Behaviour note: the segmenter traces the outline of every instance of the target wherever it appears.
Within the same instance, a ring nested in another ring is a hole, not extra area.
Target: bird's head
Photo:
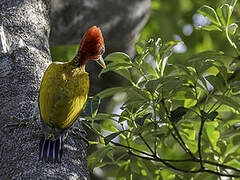
[[[102,55],[105,51],[105,46],[104,41],[100,28],[96,26],[94,26],[89,29],[88,30],[83,37],[80,44],[78,53],[81,55],[82,63],[82,64],[86,65],[84,64],[89,60],[94,60],[98,62],[103,68],[105,68],[105,64],[103,60]]]

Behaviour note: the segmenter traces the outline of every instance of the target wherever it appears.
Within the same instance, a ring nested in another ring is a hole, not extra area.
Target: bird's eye
[[[101,48],[101,54],[104,54],[105,50],[105,47],[103,45]]]

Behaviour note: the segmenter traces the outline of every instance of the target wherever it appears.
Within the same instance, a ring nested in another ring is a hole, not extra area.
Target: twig
[[[156,154],[152,149],[148,143],[146,141],[140,133],[139,135],[140,137],[143,141],[145,145],[146,145],[153,155],[157,155]]]
[[[158,154],[157,153],[157,138],[156,134],[157,128],[157,124],[156,111],[156,107],[155,102],[153,102],[153,106],[154,116],[154,137],[155,135],[154,140],[154,155]]]
[[[123,147],[129,149],[140,153],[146,155],[150,157],[152,157],[154,156],[143,151],[136,149],[132,147],[126,146],[122,144],[111,141],[111,143],[117,146]]]
[[[183,149],[187,154],[188,154],[194,159],[196,158],[190,150],[186,145],[183,140],[177,129],[175,125],[171,120],[170,122],[173,127],[175,134],[176,132],[176,137],[171,131],[171,134]],[[163,98],[161,101],[161,102],[164,108],[168,118],[170,118],[170,113],[169,113],[165,103]]]
[[[172,123],[173,128],[178,138],[186,150],[189,155],[194,159],[196,158],[192,153],[188,147],[186,145],[183,140],[176,127],[174,123]]]
[[[204,125],[205,121],[205,118],[203,117],[201,118],[201,122],[198,138],[198,151],[200,162],[201,169],[204,169],[202,158],[201,147],[201,138]]]
[[[128,152],[132,155],[143,159],[155,161],[158,161],[162,163],[166,166],[171,168],[175,170],[187,173],[195,173],[206,172],[221,176],[230,177],[240,177],[240,175],[226,174],[203,168],[201,168],[197,170],[187,170],[178,168],[167,162],[167,161],[172,162],[202,162],[218,166],[223,168],[235,170],[235,171],[240,172],[240,170],[237,169],[229,166],[220,164],[206,160],[194,159],[173,160],[162,159],[157,156],[149,154],[134,148],[130,147],[117,143],[111,141],[112,144],[123,147],[127,149],[131,149],[132,150],[143,154],[148,156],[143,156],[133,153],[135,152],[130,151]]]
[[[197,170],[186,170],[178,168],[166,162],[166,160],[159,158],[155,159],[157,158],[144,157],[136,154],[130,151],[129,153],[134,156],[148,160],[152,160],[154,161],[158,160],[159,161],[168,167],[169,167],[175,170],[187,173],[195,173],[206,172],[220,176],[230,177],[230,178],[235,177],[237,177],[235,178],[240,177],[240,175],[228,174],[226,174],[218,172],[208,169],[201,169],[201,168]],[[196,160],[191,160],[194,161]]]

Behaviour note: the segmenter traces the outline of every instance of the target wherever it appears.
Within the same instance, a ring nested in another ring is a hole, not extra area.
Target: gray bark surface
[[[51,60],[48,41],[50,28],[49,23],[49,6],[48,1],[42,0],[19,0],[17,1],[1,0],[0,7],[0,61],[0,126],[19,122],[19,119],[31,117],[35,101],[37,98],[41,79],[43,74]],[[8,127],[4,131],[0,130],[0,179],[72,179],[86,179],[88,178],[85,144],[70,134],[66,141],[62,162],[61,164],[48,164],[38,161],[38,146],[41,129],[39,120],[30,122],[27,126],[19,127]]]
[[[8,124],[19,123],[21,119],[30,119],[33,113],[36,100],[38,96],[40,84],[44,72],[51,61],[49,46],[50,22],[51,17],[51,29],[50,44],[52,45],[75,44],[79,43],[84,32],[92,25],[97,25],[101,27],[104,36],[107,49],[107,53],[117,51],[123,51],[134,57],[134,43],[140,31],[149,17],[151,2],[150,0],[78,0],[1,0],[0,3],[0,128]],[[78,138],[70,134],[66,141],[64,152],[61,164],[48,164],[38,161],[38,148],[39,138],[41,134],[41,128],[39,119],[31,122],[27,126],[13,127],[8,127],[0,131],[0,179],[86,179],[89,177],[87,169],[86,151],[85,144]],[[96,78],[99,71],[96,71],[95,67],[89,63],[90,76],[95,84],[91,84],[97,92],[101,89],[109,86],[109,82],[119,82],[112,76],[101,81]],[[51,8],[51,16],[49,19],[50,6]],[[78,127],[82,129],[80,122]]]

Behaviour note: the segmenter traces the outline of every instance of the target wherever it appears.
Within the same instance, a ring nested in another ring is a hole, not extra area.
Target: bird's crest
[[[99,57],[99,55],[103,54],[105,50],[105,46],[104,41],[100,28],[96,26],[93,26],[87,31],[83,37],[79,47],[79,52],[83,55],[90,59],[97,60]]]

